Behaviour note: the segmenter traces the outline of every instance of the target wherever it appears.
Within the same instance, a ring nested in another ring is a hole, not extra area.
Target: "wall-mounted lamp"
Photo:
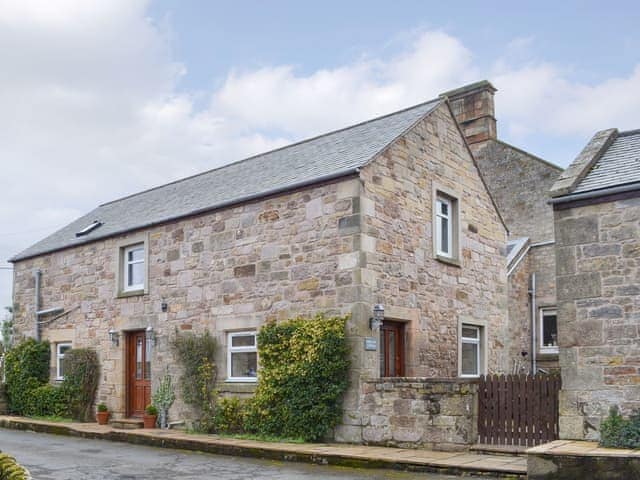
[[[108,331],[110,342],[111,340],[112,345],[116,347],[119,346],[119,332],[112,328]]]
[[[161,304],[161,311],[165,313],[166,313],[168,309],[168,305],[166,301],[163,300]]]
[[[384,306],[381,304],[376,304],[373,309],[373,316],[369,320],[370,330],[378,330],[382,326],[384,318]]]
[[[157,338],[154,330],[153,327],[149,325],[145,330],[145,337],[146,341],[149,346],[153,346],[157,344],[156,343]]]

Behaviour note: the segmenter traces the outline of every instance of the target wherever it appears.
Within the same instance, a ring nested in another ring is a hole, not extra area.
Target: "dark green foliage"
[[[92,406],[97,388],[99,377],[98,359],[94,350],[74,349],[65,352],[65,378],[60,386],[49,385],[50,365],[50,345],[48,341],[39,342],[32,339],[27,339],[7,352],[5,365],[7,392],[10,412],[27,416],[51,416],[70,417],[82,421],[88,421],[93,417]]]
[[[215,384],[217,376],[215,363],[216,339],[206,330],[203,335],[198,336],[193,334],[177,334],[173,346],[179,361],[183,368],[183,373],[180,383],[183,399],[188,404],[199,410],[200,418],[199,424],[195,426],[196,430],[206,432],[212,431],[213,427],[216,395]]]
[[[0,453],[0,480],[26,480],[31,478],[26,469],[16,462],[15,458],[11,456],[4,453]]]
[[[65,353],[65,377],[61,387],[69,399],[68,410],[72,418],[79,421],[86,422],[93,420],[93,410],[92,406],[94,401],[98,385],[99,377],[99,364],[96,352],[90,349],[71,349]]]
[[[158,411],[157,407],[152,404],[150,404],[145,407],[145,413],[150,416],[156,416],[158,415]]]
[[[348,317],[325,318],[318,316],[313,319],[300,318],[279,324],[270,324],[263,327],[258,334],[258,349],[260,361],[259,381],[255,396],[251,401],[245,425],[247,431],[261,435],[300,438],[309,441],[317,440],[328,434],[340,420],[342,415],[341,398],[348,385],[349,351],[345,333],[345,325]]]
[[[108,411],[108,407],[104,403],[101,403],[97,404],[96,408],[98,412],[106,412]]]
[[[620,414],[617,406],[610,408],[609,416],[602,422],[600,432],[600,445],[604,447],[617,448],[624,448],[635,449],[640,448],[640,410],[635,410],[627,420]]]
[[[17,414],[24,415],[31,406],[31,392],[40,386],[48,382],[49,378],[50,358],[50,344],[46,341],[39,342],[33,339],[28,339],[6,352],[5,361],[5,370],[8,402],[10,411]]]
[[[228,397],[219,399],[216,406],[214,421],[214,429],[216,433],[231,434],[235,434],[244,433],[244,425],[247,412],[248,402],[235,397]]]

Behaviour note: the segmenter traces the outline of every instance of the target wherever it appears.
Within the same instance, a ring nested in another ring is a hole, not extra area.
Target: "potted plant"
[[[109,415],[110,411],[109,413],[107,406],[103,403],[99,403],[97,406],[97,410],[96,417],[98,424],[102,425],[106,425],[108,423]]]
[[[150,403],[145,409],[145,413],[143,416],[144,428],[155,428],[157,420],[158,412],[157,407]]]

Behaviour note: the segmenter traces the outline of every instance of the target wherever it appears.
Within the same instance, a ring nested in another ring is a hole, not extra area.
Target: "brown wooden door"
[[[145,340],[145,333],[143,329],[142,331],[129,332],[127,335],[127,416],[134,417],[143,416],[145,408],[151,401],[150,360],[150,350],[148,344]]]
[[[381,377],[399,377],[404,376],[405,372],[404,363],[405,365],[404,354],[404,323],[385,320],[380,331],[380,373]]]

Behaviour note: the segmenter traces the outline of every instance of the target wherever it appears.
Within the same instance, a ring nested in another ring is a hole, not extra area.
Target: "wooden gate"
[[[558,439],[558,402],[561,383],[560,377],[556,375],[538,375],[532,376],[523,374],[521,375],[500,375],[484,376],[480,379],[478,396],[479,400],[478,425],[479,443],[497,445],[530,447]]]

